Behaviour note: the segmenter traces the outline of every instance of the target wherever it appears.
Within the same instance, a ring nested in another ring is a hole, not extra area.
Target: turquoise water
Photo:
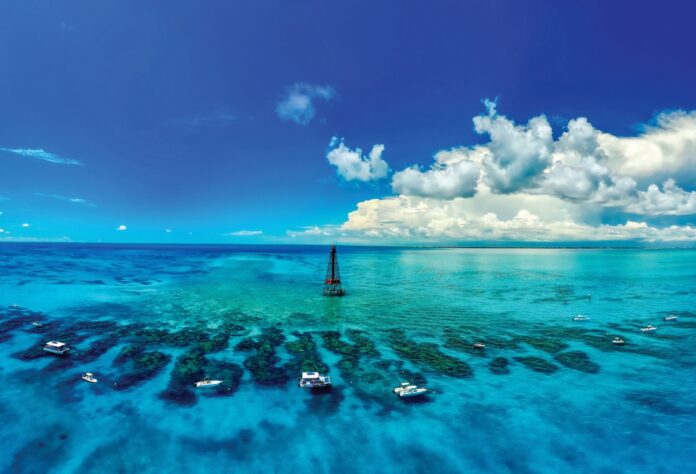
[[[129,247],[7,244],[0,246],[0,415],[1,472],[420,472],[611,473],[696,472],[696,251],[656,250],[391,249],[339,248],[340,269],[349,294],[343,298],[323,298],[320,293],[329,249],[316,247]],[[327,369],[335,384],[332,392],[316,394],[297,388],[296,377],[301,369]],[[406,404],[390,391],[404,379],[425,383],[433,392],[427,399]],[[41,344],[55,338],[67,341],[74,351],[64,359],[41,353]],[[225,380],[221,388],[195,391],[191,384],[205,375]],[[85,371],[94,372],[100,383],[88,384],[78,378]],[[653,334],[639,332],[648,323],[659,327]],[[572,322],[575,314],[589,315],[590,322]],[[611,344],[614,335],[625,338],[625,346]],[[661,320],[668,313],[680,316],[675,323]],[[472,348],[477,340],[487,344],[483,351]]]

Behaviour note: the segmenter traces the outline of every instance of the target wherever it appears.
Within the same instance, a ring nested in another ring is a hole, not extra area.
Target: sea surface
[[[328,256],[327,247],[277,246],[145,246],[1,244],[0,255],[0,473],[216,473],[221,472],[312,473],[696,473],[696,250],[460,249],[338,248],[340,268],[347,295],[342,298],[321,297]],[[327,371],[334,383],[334,390],[318,394],[296,386],[301,370]],[[402,380],[425,385],[432,391],[427,398],[405,402],[391,392]],[[61,358],[40,350],[48,340],[66,341],[73,350]],[[217,388],[195,389],[193,383],[207,376],[224,380]],[[83,372],[93,372],[99,381],[92,385],[79,379]],[[648,334],[639,330],[650,323],[659,329]],[[571,319],[580,313],[592,319],[581,323]],[[625,340],[625,345],[611,344],[616,335]],[[678,321],[662,320],[673,313]]]

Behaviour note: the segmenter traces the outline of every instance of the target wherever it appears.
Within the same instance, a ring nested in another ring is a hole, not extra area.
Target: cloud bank
[[[331,86],[325,85],[324,86],[305,83],[297,83],[287,88],[284,98],[276,107],[276,112],[280,120],[291,121],[301,125],[305,125],[309,124],[316,114],[315,100],[330,101],[335,95],[335,91]]]
[[[443,242],[511,240],[518,241],[603,241],[634,240],[651,242],[666,241],[696,241],[696,228],[690,217],[696,216],[696,112],[670,111],[659,114],[651,124],[643,126],[637,136],[621,137],[597,130],[585,116],[572,119],[556,134],[545,115],[534,116],[524,123],[517,123],[499,113],[495,102],[485,101],[486,111],[473,119],[474,130],[488,139],[485,143],[442,150],[434,154],[434,162],[426,170],[416,164],[393,174],[391,185],[395,195],[359,202],[343,224],[291,233],[294,237],[328,236],[359,240],[382,239],[395,242]],[[346,148],[341,141],[341,155],[352,152],[349,159],[331,161],[340,173],[365,182],[371,179],[369,159]]]
[[[0,148],[0,151],[4,151],[26,157],[39,159],[45,161],[58,164],[71,165],[81,165],[82,163],[74,159],[62,157],[56,154],[48,152],[42,149],[22,149]]]

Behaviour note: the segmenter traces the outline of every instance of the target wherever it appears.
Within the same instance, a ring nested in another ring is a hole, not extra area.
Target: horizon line
[[[581,242],[576,245],[569,242],[560,242],[556,244],[545,242],[536,243],[523,241],[507,245],[490,243],[455,245],[457,244],[384,244],[328,243],[260,243],[240,242],[236,243],[206,242],[189,243],[183,242],[108,242],[86,241],[66,241],[46,240],[24,241],[0,240],[0,244],[19,245],[101,246],[120,246],[124,247],[167,246],[194,247],[214,246],[221,247],[282,247],[327,247],[334,245],[341,247],[372,248],[417,249],[550,249],[599,250],[603,249],[652,250],[696,250],[696,243],[692,242],[684,245],[675,245],[668,243],[643,243],[623,241],[624,244],[613,242],[599,242],[595,243]]]

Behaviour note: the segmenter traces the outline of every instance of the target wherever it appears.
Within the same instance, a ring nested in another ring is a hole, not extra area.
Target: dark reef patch
[[[478,340],[474,341],[470,341],[459,337],[452,336],[445,339],[444,347],[466,353],[473,356],[480,357],[486,357],[486,352],[485,348],[478,348],[474,347],[474,342],[479,342]]]
[[[365,374],[361,364],[361,358],[366,357],[378,357],[379,353],[376,349],[375,344],[365,336],[361,331],[347,331],[353,343],[353,344],[347,342],[341,339],[341,334],[337,331],[328,331],[321,333],[325,348],[334,353],[342,356],[337,365],[344,379],[349,382],[354,382]]]
[[[310,333],[295,333],[294,335],[299,339],[295,341],[287,342],[285,346],[288,352],[293,356],[293,360],[287,364],[288,368],[296,372],[311,372],[315,371],[325,373],[329,371],[329,367],[322,361],[317,351],[316,345]]]
[[[193,390],[195,382],[202,380],[206,376],[205,369],[207,362],[204,352],[198,348],[190,350],[178,358],[171,373],[167,389],[160,394],[160,398],[181,405],[189,406],[195,404],[196,400],[196,396]]]
[[[68,451],[65,445],[70,442],[69,432],[63,427],[57,424],[52,426],[48,426],[42,431],[40,436],[31,441],[17,451],[15,453],[8,471],[14,473],[25,473],[30,472],[35,473],[55,471],[56,463],[63,460],[67,457]]]
[[[521,363],[526,367],[534,371],[541,373],[547,374],[551,374],[557,371],[558,367],[543,359],[539,357],[529,356],[523,357],[516,357],[513,359]]]
[[[580,351],[570,351],[568,352],[560,353],[555,355],[554,359],[566,367],[586,373],[595,374],[600,371],[600,366],[590,360],[589,356],[585,353]]]
[[[403,330],[397,329],[392,329],[389,333],[389,342],[392,349],[398,356],[424,366],[440,374],[448,376],[464,378],[473,376],[473,371],[469,365],[455,358],[441,352],[436,344],[430,343],[418,343],[407,338]]]
[[[46,320],[46,316],[42,313],[34,312],[22,307],[16,306],[0,308],[0,342],[6,341],[12,338],[12,332],[18,330],[22,330],[40,333],[49,329],[50,324]],[[34,326],[31,323],[36,321],[42,324],[40,327]]]
[[[629,391],[624,398],[629,401],[645,407],[652,411],[657,411],[663,414],[670,415],[681,415],[689,412],[687,409],[674,403],[672,394],[665,392],[653,390]]]
[[[125,390],[152,378],[158,374],[170,361],[170,356],[158,351],[147,351],[143,345],[130,345],[124,347],[115,359],[112,365],[125,367],[126,371],[117,378],[113,385],[114,390]]]
[[[244,367],[250,371],[253,379],[257,384],[268,386],[281,386],[286,384],[290,379],[287,368],[282,366],[278,366],[280,360],[276,354],[276,348],[285,342],[285,337],[280,329],[275,326],[262,329],[262,334],[254,338],[248,338],[241,341],[235,346],[235,351],[252,351],[256,352],[244,361]]]
[[[82,363],[86,363],[95,361],[109,350],[117,345],[119,341],[119,337],[115,334],[112,333],[91,343],[86,349],[74,352],[72,358],[77,361]]]
[[[244,370],[237,364],[229,362],[214,360],[210,360],[205,357],[205,352],[199,345],[188,351],[177,359],[172,370],[167,388],[159,394],[161,399],[181,405],[188,406],[195,404],[196,396],[195,383],[207,377],[224,381],[219,386],[202,389],[198,392],[207,396],[225,396],[232,395],[239,387]]]
[[[569,347],[566,343],[553,339],[550,339],[546,337],[528,336],[518,336],[517,339],[521,342],[525,343],[537,349],[550,353],[556,353],[566,349]]]
[[[511,373],[508,367],[509,363],[508,359],[504,357],[497,357],[490,362],[488,366],[491,373],[498,375],[505,375]]]

